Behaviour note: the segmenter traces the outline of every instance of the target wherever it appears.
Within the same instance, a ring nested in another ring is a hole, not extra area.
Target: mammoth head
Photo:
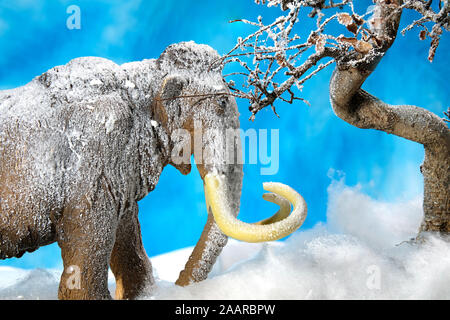
[[[171,156],[170,163],[184,174],[190,173],[191,167],[190,160],[192,154],[204,183],[207,206],[211,211],[220,230],[227,235],[237,239],[249,242],[259,242],[280,239],[290,234],[300,227],[306,216],[306,203],[300,195],[288,186],[278,183],[264,183],[264,189],[273,193],[264,194],[264,199],[279,204],[281,208],[273,217],[254,224],[244,223],[236,218],[239,208],[243,174],[243,167],[238,110],[236,102],[223,78],[218,53],[208,46],[188,42],[170,46],[166,49],[157,62],[163,73],[164,77],[156,99],[155,117],[165,128],[171,138]],[[291,203],[294,211],[290,212]]]

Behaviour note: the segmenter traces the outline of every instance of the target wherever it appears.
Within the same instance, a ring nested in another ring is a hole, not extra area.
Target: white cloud
[[[423,215],[422,204],[422,195],[411,200],[403,202],[389,203],[373,199],[361,191],[361,186],[349,187],[345,185],[344,178],[339,181],[333,181],[328,190],[329,197],[328,201],[327,218],[327,225],[329,229],[334,232],[354,236],[373,247],[381,247],[392,246],[416,236]]]

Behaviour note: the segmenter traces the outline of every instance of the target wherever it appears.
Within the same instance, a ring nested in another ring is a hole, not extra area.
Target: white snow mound
[[[450,243],[434,236],[429,236],[428,241],[420,245],[405,241],[416,235],[423,214],[420,197],[407,202],[389,203],[380,202],[362,193],[359,187],[348,187],[341,181],[332,183],[329,189],[327,224],[318,224],[313,229],[297,232],[286,241],[261,244],[249,244],[230,240],[206,281],[185,287],[178,287],[173,284],[193,248],[186,248],[152,258],[158,287],[152,296],[140,297],[144,299],[450,299]],[[48,270],[35,270],[29,271],[0,266],[0,299],[54,299],[57,295],[59,272]],[[110,291],[114,292],[113,278],[111,274],[110,279]]]

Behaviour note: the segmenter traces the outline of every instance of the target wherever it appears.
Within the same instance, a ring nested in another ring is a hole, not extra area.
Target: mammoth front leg
[[[138,207],[135,203],[122,217],[119,223],[116,234],[116,239],[111,258],[110,265],[116,279],[116,288],[115,299],[134,299],[151,287],[154,283],[151,264],[143,246],[140,225],[138,219]]]
[[[86,196],[79,200],[73,202],[63,211],[63,215],[56,224],[57,230],[57,240],[60,247],[64,266],[64,270],[60,282],[58,295],[59,299],[111,299],[107,284],[108,272],[108,264],[114,244],[114,239],[117,223],[117,212],[103,193],[97,193],[95,197]]]
[[[222,233],[216,224],[213,215],[209,212],[206,224],[201,236],[186,264],[184,269],[180,274],[176,282],[177,285],[186,286],[192,283],[202,281],[206,279],[208,275],[226,243],[227,243],[228,237]]]

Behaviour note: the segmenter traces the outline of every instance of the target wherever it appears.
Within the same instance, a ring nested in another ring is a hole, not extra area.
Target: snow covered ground
[[[220,257],[207,281],[182,288],[173,284],[193,248],[186,248],[152,258],[158,287],[152,296],[142,299],[450,299],[450,244],[432,236],[426,243],[420,246],[405,242],[416,234],[422,215],[421,198],[401,203],[385,203],[377,201],[362,193],[358,187],[348,187],[342,182],[334,182],[329,188],[327,223],[318,225],[309,230],[297,232],[286,241],[263,244],[249,244],[231,240]],[[58,280],[62,270],[24,270],[0,266],[0,299],[53,299],[57,297]],[[114,293],[114,279],[110,274],[110,290]]]

